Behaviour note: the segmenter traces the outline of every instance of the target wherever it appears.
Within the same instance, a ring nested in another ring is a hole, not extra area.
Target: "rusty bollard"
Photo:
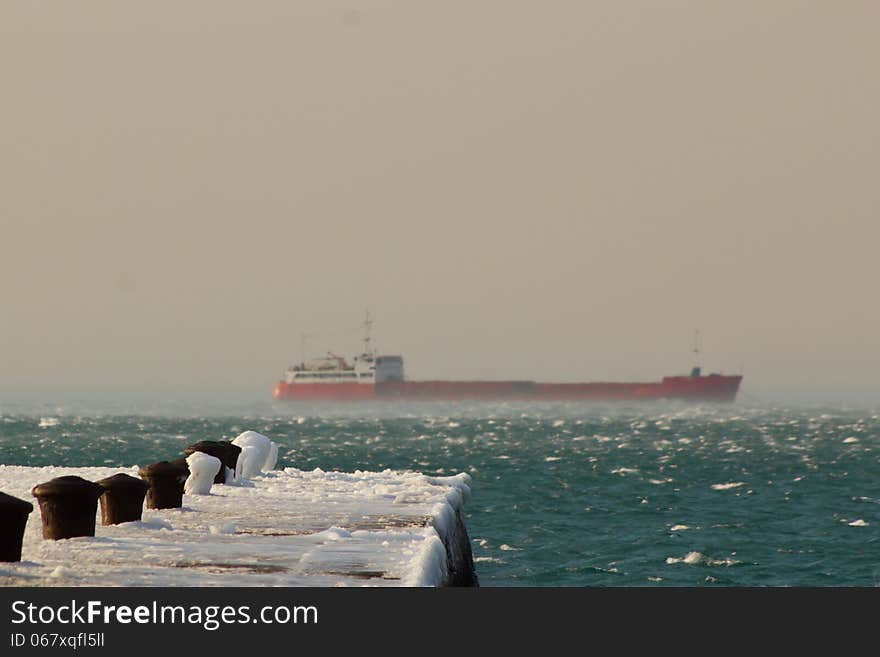
[[[0,562],[16,562],[21,560],[23,536],[29,514],[33,511],[33,505],[29,502],[4,493],[0,492]]]
[[[185,483],[190,473],[189,465],[186,459],[182,457],[168,462],[178,468],[180,473],[178,479],[179,479],[181,490],[185,489]]]
[[[145,496],[150,486],[147,481],[133,477],[123,473],[120,473],[98,481],[104,490],[100,498],[102,525],[112,525],[141,520]]]
[[[214,484],[225,484],[226,478],[226,467],[230,468],[235,472],[237,461],[242,449],[237,445],[235,445],[228,441],[201,441],[187,447],[183,452],[188,456],[194,452],[198,451],[220,459],[222,465],[214,479]]]
[[[188,470],[175,463],[171,463],[167,461],[161,461],[139,469],[139,474],[149,485],[149,489],[146,495],[146,507],[154,509],[177,508],[182,506],[184,483],[188,475]]]
[[[242,451],[241,447],[232,443],[231,441],[225,440],[223,441],[217,441],[222,445],[224,445],[227,451],[226,455],[226,459],[221,458],[224,467],[221,467],[221,471],[218,475],[218,477],[222,474],[224,477],[224,484],[225,482],[225,472],[226,468],[230,468],[234,474],[237,470],[237,463]]]
[[[82,536],[94,536],[98,499],[105,489],[98,484],[74,475],[55,478],[32,488],[32,493],[38,500],[42,518],[42,534],[44,539],[56,540]]]
[[[181,469],[182,470],[181,477],[181,481],[184,482],[189,475],[189,465],[186,459],[182,457],[168,462],[172,465]]]

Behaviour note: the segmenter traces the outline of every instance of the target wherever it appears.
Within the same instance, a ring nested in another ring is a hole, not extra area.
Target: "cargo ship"
[[[572,383],[540,382],[529,380],[407,380],[404,375],[403,357],[399,355],[377,355],[370,347],[370,330],[372,323],[368,314],[364,326],[365,334],[363,351],[349,360],[330,352],[321,357],[309,359],[287,368],[282,379],[275,386],[273,395],[276,400],[303,401],[418,400],[458,401],[473,400],[501,401],[505,400],[540,401],[582,400],[587,401],[620,401],[674,399],[698,401],[731,402],[735,399],[742,379],[742,375],[702,374],[700,365],[695,365],[687,375],[664,376],[660,381],[644,382],[590,382]],[[694,353],[698,355],[699,351],[695,343]]]

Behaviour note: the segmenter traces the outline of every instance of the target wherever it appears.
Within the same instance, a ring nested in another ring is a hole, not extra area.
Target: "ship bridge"
[[[375,375],[375,382],[378,383],[393,381],[404,382],[404,377],[403,358],[399,355],[383,355],[376,358]]]

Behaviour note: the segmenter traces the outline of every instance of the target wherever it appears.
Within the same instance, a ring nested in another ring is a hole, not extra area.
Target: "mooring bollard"
[[[84,536],[94,536],[98,499],[105,490],[98,484],[73,475],[56,478],[36,486],[32,489],[32,493],[38,500],[42,518],[42,534],[44,539],[56,540]]]
[[[221,459],[224,463],[224,467],[221,468],[221,473],[218,473],[218,477],[223,472],[225,484],[225,471],[227,467],[232,471],[233,475],[236,472],[238,460],[242,452],[241,447],[227,440],[217,441],[222,445],[224,445],[227,451],[227,459]]]
[[[220,459],[222,466],[214,478],[214,484],[225,484],[227,467],[235,471],[241,448],[227,441],[201,441],[187,447],[183,452],[188,456],[195,452],[201,452]]]
[[[181,507],[185,480],[189,472],[178,464],[161,461],[139,469],[139,476],[149,483],[149,489],[146,495],[146,507],[154,509],[177,508]]]
[[[181,469],[181,481],[184,482],[190,473],[189,466],[188,462],[186,458],[181,457],[181,458],[176,459],[168,462]]]
[[[96,482],[103,487],[104,491],[100,498],[102,525],[111,525],[141,520],[145,497],[151,485],[147,481],[133,477],[123,473],[120,473]]]
[[[16,562],[21,560],[23,536],[29,514],[33,511],[33,505],[29,502],[4,493],[0,492],[0,562]]]

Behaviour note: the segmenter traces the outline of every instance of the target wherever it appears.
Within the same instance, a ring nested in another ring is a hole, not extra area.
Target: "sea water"
[[[464,514],[481,586],[876,586],[880,579],[880,409],[758,404],[616,403],[361,403],[344,405],[259,403],[205,409],[181,403],[158,404],[148,409],[90,409],[81,405],[33,408],[0,408],[0,465],[131,466],[181,457],[186,446],[201,440],[231,439],[246,429],[263,433],[279,445],[278,467],[348,471],[402,469],[434,475],[471,474],[473,492]]]

